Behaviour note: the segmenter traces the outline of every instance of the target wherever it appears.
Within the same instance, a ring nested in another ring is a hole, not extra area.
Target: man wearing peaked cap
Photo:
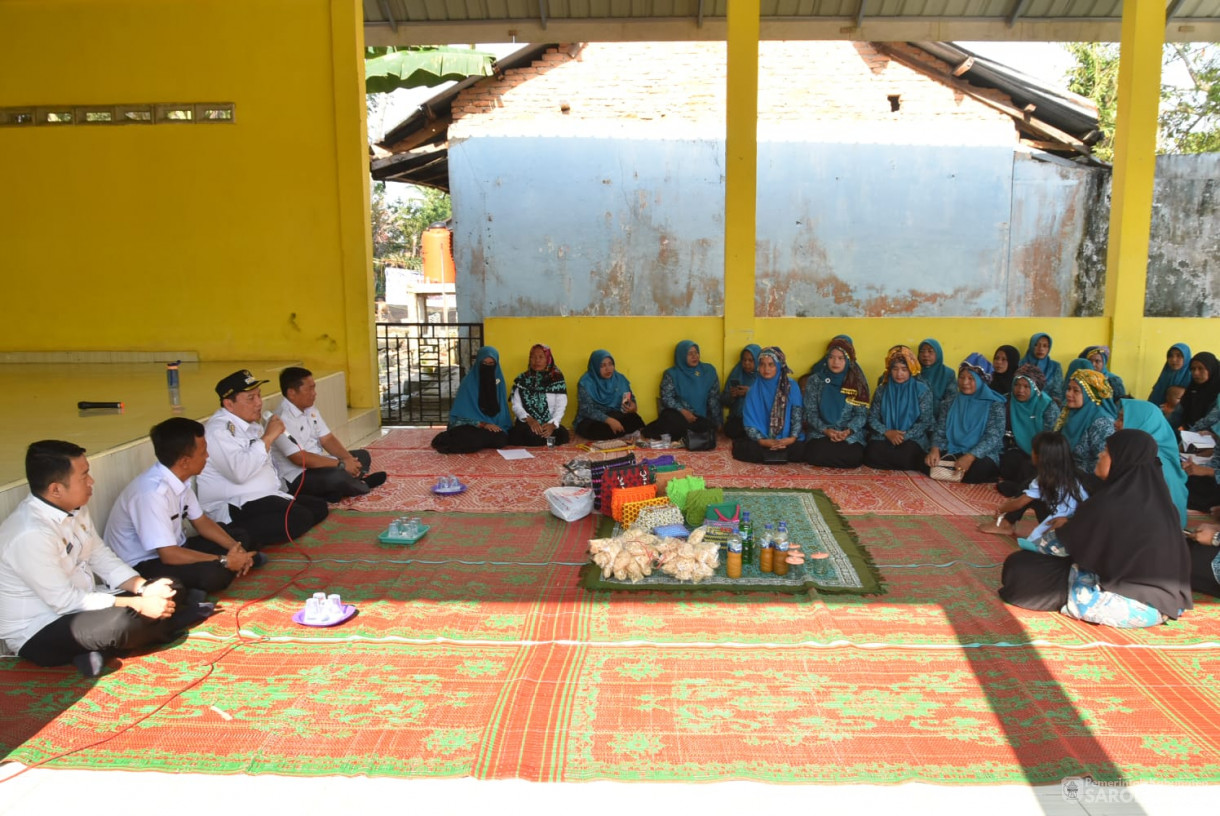
[[[239,370],[220,380],[215,387],[221,406],[204,424],[209,458],[203,471],[197,478],[197,492],[204,511],[212,520],[242,528],[249,537],[248,548],[253,549],[297,538],[327,517],[328,510],[325,500],[302,494],[296,499],[281,490],[281,481],[274,468],[270,451],[275,441],[285,430],[282,420],[273,415],[264,427],[260,422],[262,411],[261,385],[268,381],[256,378],[249,370]]]

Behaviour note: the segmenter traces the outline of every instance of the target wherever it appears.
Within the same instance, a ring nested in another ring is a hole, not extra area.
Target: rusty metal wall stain
[[[1110,171],[1032,157],[1007,147],[975,148],[892,145],[765,143],[760,146],[755,309],[758,316],[1094,316],[1103,313]],[[452,159],[459,304],[464,320],[503,316],[717,316],[723,313],[723,143],[610,139],[469,139],[453,148]],[[1146,313],[1150,316],[1220,316],[1220,221],[1220,156],[1160,157],[1150,251]]]

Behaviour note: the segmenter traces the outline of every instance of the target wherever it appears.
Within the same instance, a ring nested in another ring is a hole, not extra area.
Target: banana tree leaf
[[[430,47],[396,50],[365,60],[366,93],[388,93],[400,88],[430,87],[449,81],[458,81],[470,76],[491,76],[494,54],[467,49],[441,47]]]

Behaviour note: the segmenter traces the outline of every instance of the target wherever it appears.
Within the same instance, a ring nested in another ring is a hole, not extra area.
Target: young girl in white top
[[[1029,508],[1033,509],[1039,523],[1027,536],[1028,541],[1035,542],[1075,513],[1077,506],[1089,496],[1078,479],[1069,442],[1061,433],[1047,431],[1035,435],[1032,441],[1032,459],[1037,475],[1022,494],[1007,500],[998,506],[995,524],[983,526],[986,531],[1007,535],[1015,535],[1015,525]]]

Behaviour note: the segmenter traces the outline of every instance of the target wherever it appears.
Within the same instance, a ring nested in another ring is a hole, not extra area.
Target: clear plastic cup
[[[327,599],[326,611],[328,619],[334,619],[342,616],[343,612],[343,605],[339,594],[330,594]]]

